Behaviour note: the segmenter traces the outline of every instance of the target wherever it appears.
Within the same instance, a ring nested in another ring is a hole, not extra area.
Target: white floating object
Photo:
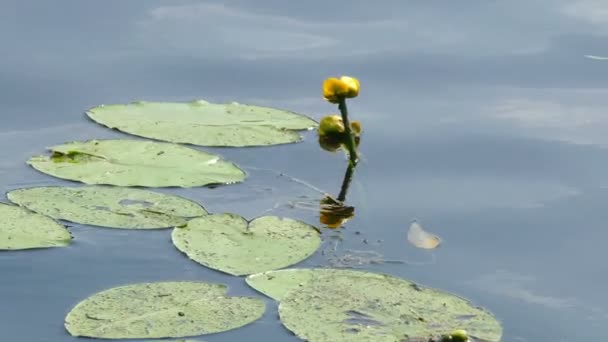
[[[422,227],[418,222],[414,221],[410,226],[408,231],[407,238],[410,243],[416,247],[426,249],[432,249],[436,248],[441,244],[441,240],[438,236],[425,231]]]
[[[608,56],[603,56],[589,55],[585,55],[585,57],[590,59],[597,60],[608,60]]]

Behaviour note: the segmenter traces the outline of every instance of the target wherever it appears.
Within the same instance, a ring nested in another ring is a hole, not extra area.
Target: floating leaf
[[[78,181],[88,184],[106,184],[124,186],[168,187],[173,186],[185,187],[202,186],[212,184],[225,184],[239,182],[245,179],[245,173],[232,163],[223,160],[218,156],[175,144],[133,140],[93,140],[85,142],[73,142],[62,145],[51,147],[52,155],[35,157],[31,158],[28,162],[34,168],[44,173],[60,178]]]
[[[229,104],[214,104],[203,101],[195,101],[188,103],[139,102],[128,104],[106,105],[93,108],[86,113],[93,120],[108,127],[139,136],[178,143],[186,143],[205,146],[257,146],[290,143],[299,141],[302,137],[295,131],[312,128],[316,125],[315,121],[307,117],[287,111],[278,109],[233,103]]]
[[[226,285],[199,282],[162,282],[129,285],[110,289],[95,294],[76,305],[68,314],[65,321],[65,327],[71,335],[108,339],[185,337],[220,332],[237,328],[253,322],[262,316],[265,310],[265,301],[255,298],[226,296]]]
[[[164,228],[185,225],[188,218],[206,215],[207,213],[201,206],[189,200],[179,197],[140,189],[96,186],[86,186],[84,187],[40,187],[14,190],[8,193],[7,197],[13,202],[36,212],[58,219],[84,224],[116,228],[143,229]]]
[[[162,339],[164,340],[151,340],[146,342],[204,342],[206,341],[200,340],[183,339],[175,340],[166,340]]]
[[[419,223],[413,222],[410,226],[408,231],[407,238],[410,243],[416,247],[426,249],[433,249],[439,246],[442,240],[437,236],[433,234],[426,232]]]
[[[279,301],[291,291],[296,290],[304,286],[308,283],[315,280],[315,278],[333,274],[345,275],[352,274],[359,274],[362,272],[343,269],[319,268],[295,268],[280,270],[263,272],[249,275],[246,279],[247,284],[256,290],[273,299]]]
[[[205,266],[234,275],[244,275],[287,267],[304,259],[314,253],[321,243],[320,234],[315,228],[302,222],[286,218],[281,218],[270,216],[260,217],[250,222],[235,214],[217,214],[205,216],[191,220],[186,227],[173,229],[172,239],[175,246],[193,260]]]
[[[179,340],[160,340],[163,342],[204,342],[206,341],[200,340],[185,340],[181,339]],[[159,340],[152,340],[148,342],[159,342]]]
[[[161,340],[164,342],[205,342],[202,340]],[[151,342],[160,342],[157,340],[153,340],[155,341],[148,341]]]
[[[490,341],[499,341],[503,331],[500,323],[488,312],[472,305],[464,299],[442,291],[422,287],[412,282],[386,275],[353,271],[348,272],[323,270],[321,274],[314,274],[314,279],[306,282],[296,290],[289,291],[282,295],[279,307],[280,318],[284,325],[302,339],[313,342],[330,341],[407,341],[417,339],[423,340],[439,336],[457,329],[466,329],[471,336]],[[288,288],[293,288],[293,284],[286,283]]]
[[[202,340],[161,340],[164,342],[205,342]],[[158,342],[158,340],[153,340],[155,341],[148,341],[151,342]]]
[[[71,236],[68,230],[63,226],[50,218],[16,206],[0,203],[0,250],[12,250],[55,247],[60,247],[69,245],[71,241]]]

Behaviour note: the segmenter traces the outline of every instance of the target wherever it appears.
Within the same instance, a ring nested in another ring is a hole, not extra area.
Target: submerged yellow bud
[[[320,222],[328,227],[333,229],[338,228],[345,224],[349,220],[354,217],[355,213],[354,212],[355,208],[350,206],[346,206],[342,203],[326,195],[320,202]]]
[[[330,213],[325,212],[321,212],[320,217],[320,223],[321,223],[325,225],[329,228],[334,229],[339,228],[346,223],[349,219],[349,217],[344,217],[333,215]]]
[[[357,96],[359,92],[360,86],[359,81],[355,78],[347,76],[343,76],[339,79],[335,78],[329,78],[324,81],[323,86],[323,95],[326,100],[332,103],[339,103],[341,98],[352,98]]]

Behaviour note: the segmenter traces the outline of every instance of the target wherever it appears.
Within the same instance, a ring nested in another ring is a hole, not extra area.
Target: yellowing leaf
[[[426,249],[433,249],[439,246],[441,242],[441,240],[438,236],[425,231],[422,227],[418,222],[413,222],[410,226],[408,231],[407,238],[410,243],[416,247]]]

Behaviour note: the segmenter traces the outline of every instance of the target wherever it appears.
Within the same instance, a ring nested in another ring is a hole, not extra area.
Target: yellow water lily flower
[[[318,134],[318,140],[320,147],[327,151],[334,152],[338,150],[346,144],[348,138],[345,132],[345,127],[341,116],[337,115],[328,115],[321,119],[317,130]],[[362,132],[361,124],[358,120],[351,123],[351,130],[355,140],[355,146],[359,145],[361,130]]]
[[[318,131],[319,136],[325,136],[338,134],[346,132],[345,131],[344,123],[340,115],[329,115],[322,118],[319,124]]]
[[[340,115],[329,115],[322,118],[317,129],[319,136],[324,136],[342,133],[344,133],[345,129],[343,121]],[[362,132],[361,121],[352,121],[351,124],[351,130],[355,136],[359,136]]]
[[[324,81],[323,86],[323,95],[326,100],[332,103],[339,103],[340,99],[345,98],[352,98],[357,96],[359,92],[360,86],[359,81],[355,78],[347,76],[342,76],[340,79],[336,78],[329,78]]]
[[[360,82],[355,78],[347,76],[343,76],[339,79],[343,82],[346,83],[348,87],[348,91],[345,97],[348,98],[353,98],[358,96],[360,88]]]

